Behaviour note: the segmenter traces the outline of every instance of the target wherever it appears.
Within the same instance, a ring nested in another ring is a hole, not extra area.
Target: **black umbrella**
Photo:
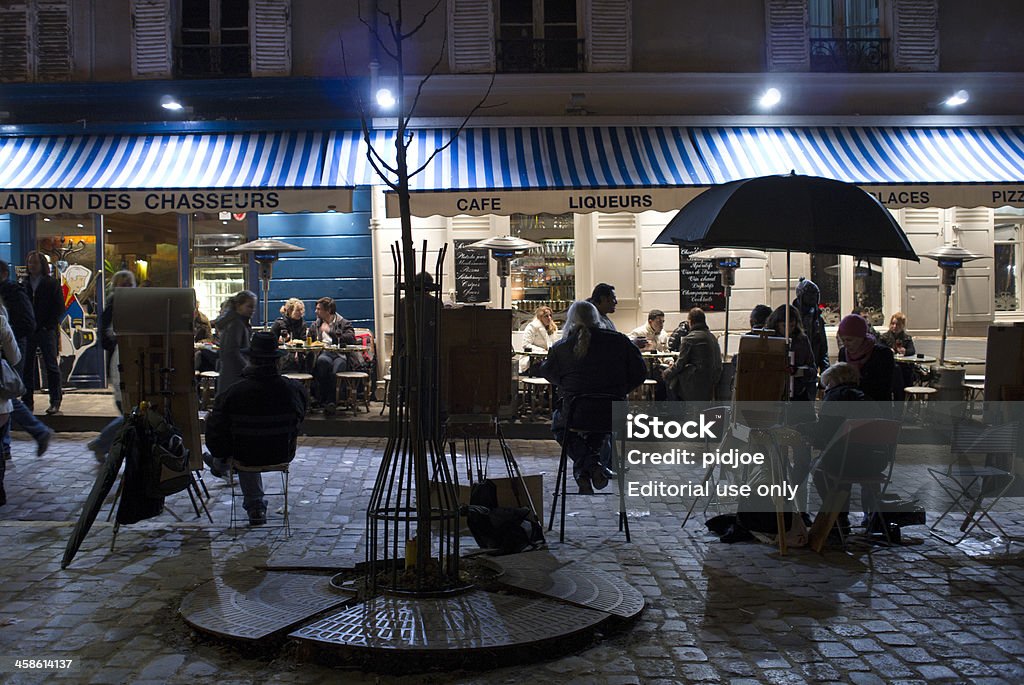
[[[863,257],[890,257],[919,261],[904,232],[889,212],[872,196],[853,184],[819,177],[794,174],[738,180],[711,187],[682,208],[655,240],[655,244],[674,244],[682,246],[751,248],[759,250],[853,255]]]
[[[654,244],[673,244],[681,246],[749,248],[787,253],[786,266],[787,304],[790,300],[790,252],[855,255],[861,257],[889,257],[919,261],[905,233],[887,209],[875,198],[855,185],[831,179],[792,173],[738,180],[711,187],[682,208],[655,239]],[[787,331],[789,310],[785,309]]]
[[[73,559],[95,520],[105,500],[116,480],[124,460],[125,449],[110,451],[98,475],[96,480],[69,538],[61,564],[61,569],[66,569]]]

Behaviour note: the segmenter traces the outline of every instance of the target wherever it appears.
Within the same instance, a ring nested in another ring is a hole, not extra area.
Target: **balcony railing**
[[[205,78],[250,76],[250,45],[245,44],[199,45],[174,45],[175,78]]]
[[[517,39],[497,41],[497,68],[499,72],[512,73],[533,73],[578,72],[584,71],[584,39]]]
[[[846,39],[825,38],[821,39],[811,38],[810,43],[810,69],[815,72],[890,72],[889,53],[890,40],[886,38]]]

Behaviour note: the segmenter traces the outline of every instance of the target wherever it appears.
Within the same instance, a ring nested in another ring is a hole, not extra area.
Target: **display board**
[[[477,240],[461,240],[455,239],[454,247],[456,298],[458,302],[473,304],[485,303],[490,301],[490,258],[488,250],[468,247]]]
[[[697,306],[707,312],[725,311],[725,295],[718,269],[714,265],[714,261],[707,259],[690,260],[688,256],[703,249],[696,247],[680,247],[679,262],[680,286],[680,311],[685,312]]]

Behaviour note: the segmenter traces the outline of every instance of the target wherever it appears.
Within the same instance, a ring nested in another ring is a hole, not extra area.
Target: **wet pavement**
[[[300,661],[292,649],[248,654],[194,635],[175,614],[187,592],[216,575],[294,559],[362,559],[363,513],[385,440],[377,438],[303,438],[291,473],[291,538],[276,527],[229,531],[229,491],[224,482],[207,475],[213,524],[195,517],[183,493],[166,500],[182,521],[169,514],[121,529],[113,552],[105,508],[70,568],[60,571],[60,561],[71,527],[96,475],[97,466],[84,445],[93,433],[61,433],[45,457],[37,459],[33,442],[16,438],[6,480],[9,503],[0,509],[0,679],[12,683],[265,683],[371,682],[376,683],[756,683],[1021,683],[1024,676],[1024,545],[994,543],[975,535],[956,548],[931,537],[923,527],[905,528],[902,547],[828,547],[821,555],[799,548],[781,558],[776,547],[756,543],[724,544],[705,534],[700,516],[683,528],[680,503],[636,498],[629,501],[632,544],[617,532],[613,498],[570,497],[566,544],[552,544],[557,553],[623,576],[646,597],[647,609],[635,624],[576,654],[530,665],[487,672],[449,672],[400,677],[334,670]],[[557,445],[544,439],[510,442],[524,473],[543,473],[548,498],[557,466]],[[1011,533],[1024,534],[1020,499],[1011,499],[995,514]],[[69,670],[15,670],[13,658],[71,659]],[[903,487],[913,486],[918,477],[909,469]],[[280,519],[272,501],[270,524]]]

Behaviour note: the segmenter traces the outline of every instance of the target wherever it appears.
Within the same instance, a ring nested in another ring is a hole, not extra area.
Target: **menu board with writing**
[[[488,250],[468,247],[477,240],[461,240],[455,239],[454,244],[456,298],[458,302],[469,303],[484,303],[490,301],[490,258]]]
[[[691,260],[687,256],[700,250],[696,247],[680,247],[680,311],[685,312],[694,307],[699,307],[707,312],[718,311],[725,311],[725,295],[718,270],[714,265],[714,260],[703,259]]]

